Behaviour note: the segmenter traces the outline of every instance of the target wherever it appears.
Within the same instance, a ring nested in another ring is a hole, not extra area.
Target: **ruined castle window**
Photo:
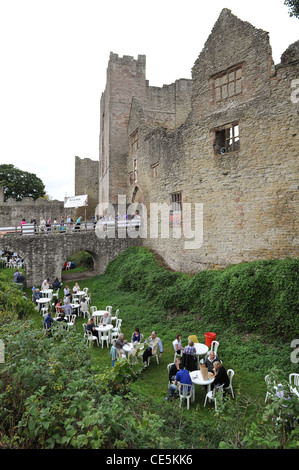
[[[130,137],[131,139],[131,153],[135,153],[138,149],[138,129],[133,133],[132,133]]]
[[[182,193],[180,192],[175,192],[177,193],[172,193],[170,196],[170,201],[172,206],[170,212],[170,226],[172,227],[181,225],[181,221],[182,201]]]
[[[214,98],[215,101],[221,101],[233,96],[237,95],[242,93],[242,88],[243,66],[237,66],[219,74],[218,74],[212,78],[212,82]]]
[[[215,155],[224,154],[234,152],[240,150],[239,126],[239,122],[234,122],[236,123],[229,124],[222,127],[214,130],[214,149]]]
[[[151,166],[152,172],[152,178],[157,178],[158,176],[158,171],[159,163],[157,163]]]

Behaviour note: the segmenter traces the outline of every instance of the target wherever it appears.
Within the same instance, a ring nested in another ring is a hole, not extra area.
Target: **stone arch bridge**
[[[66,259],[71,255],[79,251],[87,251],[92,257],[94,264],[94,271],[95,275],[104,273],[109,262],[116,258],[119,254],[131,246],[135,246],[140,244],[140,238],[118,238],[116,233],[115,238],[99,238],[94,230],[80,230],[69,232],[50,232],[36,233],[30,236],[22,235],[20,233],[8,234],[0,238],[0,250],[6,251],[15,252],[24,260],[26,272],[26,286],[40,285],[44,279],[48,278],[53,281],[56,277],[61,281],[62,270]]]

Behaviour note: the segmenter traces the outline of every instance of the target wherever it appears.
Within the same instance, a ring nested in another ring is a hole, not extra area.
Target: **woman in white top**
[[[182,335],[179,333],[178,335],[177,333],[176,339],[173,343],[176,353],[181,355],[183,353],[184,349],[181,342]]]
[[[49,283],[48,281],[50,280],[45,279],[42,283],[41,289],[42,291],[50,289],[49,288]]]
[[[67,284],[64,289],[64,297],[68,297],[67,296],[70,292],[70,290]]]
[[[80,287],[79,287],[78,283],[75,283],[74,287],[73,285],[73,293],[76,293],[80,291]]]

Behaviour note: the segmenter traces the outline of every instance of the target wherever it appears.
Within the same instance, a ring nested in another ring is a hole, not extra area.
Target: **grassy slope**
[[[141,374],[140,379],[132,384],[132,391],[143,397],[145,402],[149,399],[162,411],[170,407],[176,407],[179,413],[186,413],[185,409],[179,410],[177,401],[169,403],[164,400],[168,388],[167,364],[173,361],[173,351],[172,342],[178,332],[182,333],[184,346],[187,342],[188,334],[196,334],[200,342],[205,342],[204,332],[209,331],[215,331],[220,344],[218,352],[226,368],[232,368],[235,372],[233,386],[236,393],[251,397],[252,401],[260,404],[264,403],[266,389],[264,379],[265,375],[276,365],[282,368],[286,379],[290,372],[294,371],[290,359],[290,342],[284,343],[277,341],[273,344],[267,343],[267,336],[261,337],[254,335],[236,333],[230,329],[219,329],[214,323],[205,323],[204,318],[184,312],[175,315],[164,309],[156,301],[155,297],[150,298],[140,289],[128,289],[119,287],[119,280],[115,277],[119,266],[113,267],[104,275],[80,281],[80,288],[88,287],[91,293],[91,304],[102,310],[108,305],[113,305],[113,311],[120,308],[120,316],[123,320],[123,332],[128,340],[137,325],[146,338],[154,328],[163,341],[164,353],[158,366],[153,358],[150,367]],[[206,408],[203,407],[205,392],[201,387],[196,387],[196,401],[192,404],[190,412],[190,419],[198,419],[198,413],[208,421],[213,418],[213,404],[208,404]],[[94,369],[111,365],[109,349],[93,347]],[[82,324],[86,321],[79,317],[76,322],[76,330],[78,335],[83,335]],[[41,325],[41,316],[36,312],[35,319],[37,326]],[[131,275],[138,276],[138,259],[136,258],[136,272]],[[68,282],[69,287],[73,286],[75,282]],[[161,280],[160,288],[164,284]],[[159,283],[156,291],[159,292]]]

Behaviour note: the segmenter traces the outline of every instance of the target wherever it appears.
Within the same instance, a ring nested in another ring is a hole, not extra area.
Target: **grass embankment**
[[[128,340],[137,325],[146,338],[155,329],[163,342],[164,352],[159,365],[152,358],[150,367],[142,372],[131,386],[131,390],[138,399],[136,406],[140,407],[140,399],[146,409],[161,416],[164,421],[165,436],[171,437],[176,448],[217,448],[221,445],[239,447],[245,424],[251,426],[251,419],[256,422],[257,410],[263,413],[266,389],[264,378],[274,367],[281,370],[281,379],[287,379],[289,374],[296,371],[297,365],[291,362],[291,340],[297,337],[298,333],[298,260],[264,261],[233,266],[222,271],[206,271],[192,276],[180,273],[172,273],[159,265],[152,253],[143,248],[130,248],[109,265],[104,275],[80,281],[80,288],[88,287],[91,294],[91,304],[100,309],[112,304],[114,311],[119,308],[122,321],[122,330]],[[195,334],[200,342],[205,342],[206,331],[214,331],[220,344],[218,352],[226,368],[232,368],[235,372],[233,383],[236,398],[224,421],[218,421],[215,428],[215,416],[213,403],[204,407],[205,391],[200,387],[196,387],[196,399],[188,412],[185,406],[180,410],[177,401],[169,402],[164,401],[168,387],[167,364],[173,361],[174,353],[172,343],[177,333],[181,332],[184,346],[190,334]],[[109,349],[93,347],[91,368],[96,373],[111,367]],[[87,320],[76,318],[76,334],[83,338],[82,324]],[[38,329],[42,327],[40,314],[35,311],[30,315]],[[12,277],[12,270],[2,270],[6,277]],[[259,447],[267,448],[270,444],[262,442]],[[30,300],[32,289],[26,289]],[[71,288],[75,282],[67,282]],[[237,401],[241,396],[244,401]]]
[[[172,273],[159,265],[151,252],[143,248],[131,248],[120,256],[109,265],[104,275],[80,281],[80,288],[88,287],[92,298],[91,304],[101,309],[112,304],[114,312],[118,307],[122,321],[122,330],[128,340],[137,325],[146,338],[155,329],[163,342],[164,352],[159,365],[152,358],[150,367],[143,372],[140,380],[133,384],[133,388],[138,394],[150,397],[156,402],[164,406],[163,399],[166,395],[168,382],[166,365],[173,361],[173,349],[172,342],[179,331],[182,335],[183,345],[187,345],[187,339],[190,334],[195,334],[200,342],[205,342],[204,332],[214,331],[220,344],[218,354],[227,369],[232,368],[235,372],[233,383],[234,389],[262,403],[265,395],[265,375],[275,367],[285,372],[285,378],[296,369],[290,358],[291,353],[290,344],[298,332],[298,260],[290,259],[253,262],[232,266],[222,271],[211,271],[201,272],[193,276],[181,273]],[[93,353],[95,365],[110,365],[109,349],[94,348]],[[197,386],[196,401],[192,408],[200,407],[200,412],[206,412],[212,405],[204,411],[203,404],[205,391]],[[83,334],[82,319],[77,319],[77,333]],[[74,283],[68,282],[71,287]]]

